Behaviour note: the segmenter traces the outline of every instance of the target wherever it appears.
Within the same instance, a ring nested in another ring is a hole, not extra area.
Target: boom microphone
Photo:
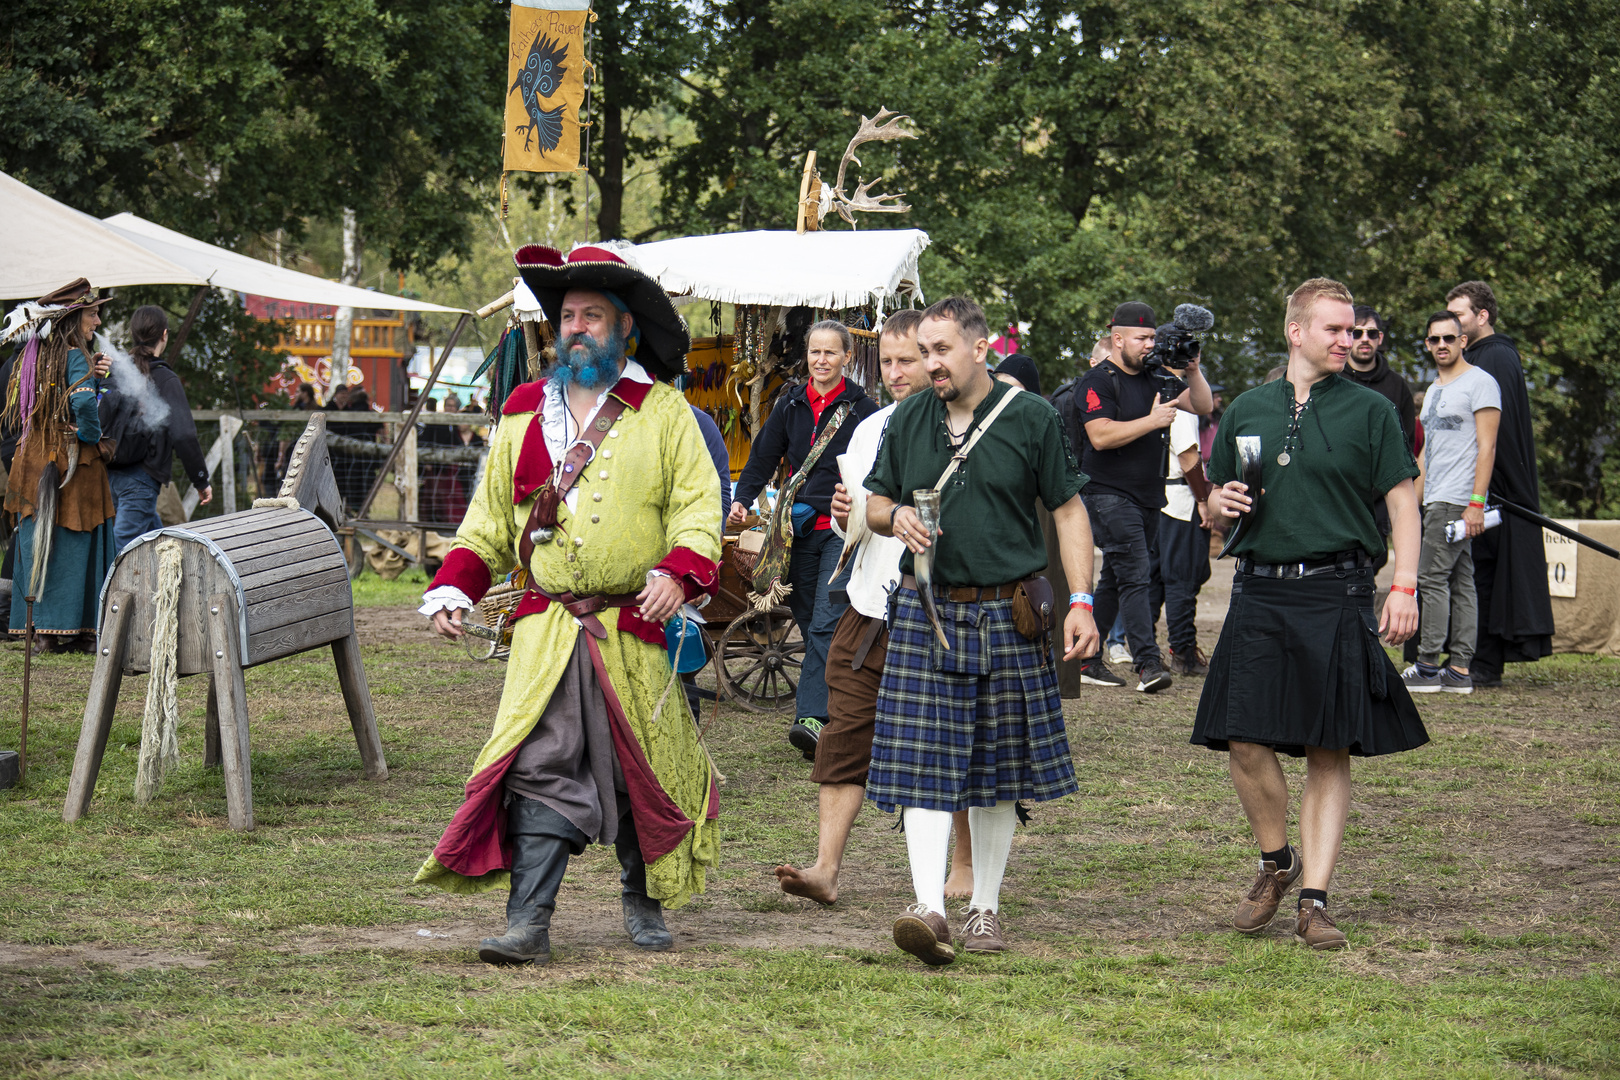
[[[1175,308],[1173,320],[1176,326],[1186,331],[1196,333],[1207,331],[1214,327],[1215,317],[1211,311],[1199,305],[1184,303]]]

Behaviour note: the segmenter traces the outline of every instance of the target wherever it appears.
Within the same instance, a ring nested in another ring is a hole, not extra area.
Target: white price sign
[[[1543,537],[1550,596],[1572,598],[1576,597],[1577,577],[1577,554],[1580,546],[1573,540],[1544,528]],[[1577,530],[1577,521],[1560,519],[1560,523],[1573,530]]]

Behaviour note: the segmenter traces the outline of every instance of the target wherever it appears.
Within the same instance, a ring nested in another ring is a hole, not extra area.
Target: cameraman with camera
[[[1084,375],[1073,396],[1082,434],[1081,468],[1091,479],[1083,494],[1095,538],[1105,555],[1094,602],[1097,626],[1110,626],[1122,614],[1140,692],[1153,693],[1172,685],[1154,636],[1151,598],[1152,560],[1161,508],[1166,505],[1165,488],[1169,430],[1178,410],[1199,414],[1210,412],[1214,398],[1199,365],[1199,344],[1192,331],[1208,329],[1214,321],[1206,310],[1185,304],[1176,310],[1175,333],[1156,345],[1156,317],[1150,305],[1135,300],[1119,305],[1112,318],[1111,356]],[[1119,687],[1127,683],[1110,671],[1100,651],[1082,663],[1082,682],[1093,685]]]

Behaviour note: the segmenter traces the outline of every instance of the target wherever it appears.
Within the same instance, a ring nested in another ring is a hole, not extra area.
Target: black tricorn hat
[[[513,259],[525,283],[533,293],[554,330],[560,326],[560,312],[564,296],[572,289],[586,289],[608,293],[618,298],[633,317],[640,338],[631,355],[655,378],[674,378],[684,373],[691,340],[687,325],[661,286],[653,279],[628,264],[622,257],[603,247],[585,246],[574,249],[566,258],[556,249],[535,244],[520,248]]]

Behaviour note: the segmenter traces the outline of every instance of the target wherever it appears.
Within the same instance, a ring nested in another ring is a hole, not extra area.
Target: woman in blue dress
[[[109,298],[99,298],[83,278],[34,302],[21,304],[7,316],[4,341],[22,343],[5,396],[4,419],[23,431],[8,479],[5,510],[18,518],[14,583],[8,628],[19,635],[27,628],[27,597],[34,596],[32,617],[37,651],[94,649],[100,587],[114,555],[112,529],[114,507],[102,451],[96,393],[97,379],[109,370],[104,354],[86,355],[91,336],[100,324],[99,309]],[[49,560],[38,571],[33,565],[41,507],[51,508]]]

